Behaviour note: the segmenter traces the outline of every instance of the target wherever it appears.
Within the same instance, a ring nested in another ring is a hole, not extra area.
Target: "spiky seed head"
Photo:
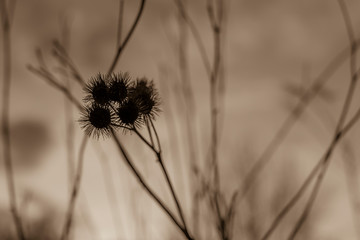
[[[85,112],[82,115],[79,121],[81,125],[81,128],[83,128],[88,136],[93,136],[98,139],[100,135],[104,137],[109,136],[110,132],[113,127],[114,116],[113,112],[107,107],[96,104],[91,105],[85,108]]]
[[[137,105],[132,99],[129,99],[121,105],[118,109],[118,116],[120,120],[121,125],[127,126],[128,127],[132,127],[136,126],[140,124],[140,118],[139,120],[140,115],[138,103]]]
[[[130,93],[130,97],[134,102],[138,104],[140,114],[145,118],[149,117],[154,118],[156,114],[160,111],[158,107],[160,103],[159,97],[157,92],[155,88],[154,87],[153,81],[151,81],[145,78],[141,78],[136,81],[133,86]]]
[[[111,77],[109,89],[109,97],[111,101],[114,101],[119,103],[123,102],[126,98],[128,94],[128,92],[130,77],[128,73],[121,73],[117,74],[112,74]]]
[[[90,101],[103,106],[108,104],[110,100],[109,89],[105,80],[106,80],[106,76],[99,73],[95,77],[91,78],[89,82],[85,87],[85,91],[88,95],[83,99],[87,102]]]

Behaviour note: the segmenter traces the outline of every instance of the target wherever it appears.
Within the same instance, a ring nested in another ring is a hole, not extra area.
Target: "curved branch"
[[[128,33],[123,42],[118,48],[111,65],[107,73],[107,75],[111,74],[113,71],[116,65],[123,50],[127,44],[135,29],[138,23],[143,12],[144,7],[146,0],[141,0],[141,4],[137,15],[135,20]]]

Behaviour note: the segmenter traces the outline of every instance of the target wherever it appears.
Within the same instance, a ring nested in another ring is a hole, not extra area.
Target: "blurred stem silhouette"
[[[353,220],[355,229],[357,235],[357,239],[360,239],[360,220],[359,215],[360,211],[359,207],[360,199],[359,176],[359,169],[358,162],[354,154],[355,154],[350,142],[346,139],[344,139],[341,145],[342,154],[343,158],[342,159],[346,180],[348,191],[349,199],[352,209]],[[320,120],[322,125],[327,125],[329,131],[334,129],[336,122],[332,118],[328,112],[325,112],[324,107],[320,106],[318,110],[314,111],[314,113]]]
[[[318,162],[309,174],[301,186],[288,203],[284,207],[275,218],[266,232],[262,238],[263,239],[268,239],[273,232],[276,228],[283,218],[302,196],[314,177],[316,177],[316,173],[323,167],[324,162],[326,163],[326,159],[330,157],[333,149],[336,145],[342,138],[355,124],[359,120],[360,116],[360,107],[354,115],[344,127],[340,130],[327,149],[326,153],[323,156]],[[360,69],[358,69],[356,74],[360,74]]]
[[[343,147],[343,154],[344,160],[343,160],[346,179],[350,201],[352,208],[352,213],[355,231],[357,235],[357,239],[360,239],[360,198],[359,173],[359,169],[358,162],[354,154],[354,152],[349,142],[344,142]]]
[[[220,182],[218,157],[219,139],[219,114],[220,110],[219,105],[223,96],[221,93],[224,85],[224,79],[220,76],[223,59],[222,43],[224,31],[224,1],[218,1],[207,0],[207,11],[213,35],[214,42],[213,49],[213,61],[209,79],[210,83],[210,98],[209,102],[210,106],[210,124],[211,128],[210,132],[211,138],[210,142],[211,160],[210,165],[213,169],[214,183],[213,181],[214,190],[211,202],[213,202],[215,210],[217,225],[217,229],[222,240],[229,240],[231,235],[230,222],[229,223],[230,218],[227,218],[228,212],[226,211],[232,211],[232,207],[227,205],[220,188]],[[222,204],[224,210],[222,210],[220,204]]]
[[[224,80],[220,75],[223,64],[223,58],[222,41],[224,33],[224,16],[225,10],[224,5],[224,1],[218,0],[217,1],[207,0],[206,4],[206,8],[211,29],[213,36],[213,59],[211,64],[207,55],[205,47],[198,30],[188,13],[184,3],[180,0],[174,0],[177,7],[182,17],[187,24],[194,38],[201,56],[207,75],[208,73],[210,88],[209,98],[210,112],[210,148],[209,168],[213,189],[209,192],[210,196],[210,205],[215,209],[214,213],[216,218],[217,229],[222,239],[229,239],[231,230],[229,229],[230,224],[226,221],[233,218],[228,218],[224,215],[231,215],[228,210],[233,211],[233,206],[226,207],[226,201],[221,201],[226,209],[226,214],[222,213],[221,207],[219,202],[219,198],[223,198],[220,188],[220,183],[218,157],[219,133],[219,125],[218,121],[219,117],[219,103],[222,102],[221,95],[224,85]],[[231,201],[231,205],[235,203]]]
[[[5,167],[5,173],[6,175],[9,198],[10,209],[16,229],[17,234],[19,239],[26,240],[25,235],[20,214],[18,210],[13,165],[11,151],[11,140],[9,123],[10,123],[9,115],[10,107],[11,78],[11,31],[15,8],[15,1],[0,0],[0,8],[2,36],[3,43],[2,47],[3,51],[3,78],[2,101],[2,122],[1,126],[3,149],[3,159]]]
[[[60,29],[61,36],[59,40],[54,40],[53,45],[53,55],[59,63],[59,68],[61,75],[61,81],[63,82],[63,86],[72,94],[71,90],[74,86],[71,81],[72,76],[81,86],[84,85],[84,81],[76,69],[71,63],[71,59],[69,59],[68,54],[70,50],[70,27],[69,18],[64,16]],[[74,149],[75,143],[74,139],[75,135],[73,118],[74,119],[72,104],[68,98],[64,96],[64,110],[66,134],[67,167],[69,196],[71,196],[71,193],[74,180],[75,172],[75,154]],[[84,192],[80,190],[79,196],[83,195],[82,200],[83,198],[82,204],[79,204],[80,209],[80,216],[85,224],[90,236],[95,237],[97,234],[91,218],[90,217],[88,201]],[[115,214],[117,212],[111,211]]]
[[[117,33],[117,37],[116,48],[120,48],[119,47],[121,43],[122,33],[123,24],[124,8],[124,0],[119,0],[119,9],[118,16]]]
[[[109,162],[109,160],[103,149],[102,149],[100,144],[93,144],[94,148],[98,154],[97,158],[101,167],[102,171],[102,174],[104,182],[107,199],[109,202],[109,208],[112,219],[114,230],[117,234],[117,238],[120,239],[121,233],[121,228],[122,224],[121,223],[120,210],[119,210],[117,202],[118,202],[116,192],[113,176]]]
[[[179,31],[178,48],[178,56],[180,79],[181,91],[183,96],[185,107],[184,106],[185,116],[185,127],[189,158],[190,171],[193,175],[193,183],[199,183],[199,161],[197,151],[198,147],[197,140],[197,121],[195,103],[189,68],[188,57],[188,30],[186,26],[186,22],[181,15],[178,18]],[[192,184],[192,209],[193,227],[194,237],[200,237],[199,228],[200,200],[198,192],[200,186],[197,184]],[[185,8],[181,11],[186,12],[187,0],[183,1],[180,7]]]
[[[141,3],[136,17],[134,22],[131,27],[124,40],[119,46],[117,50],[113,60],[109,69],[107,73],[107,75],[111,74],[114,70],[119,59],[123,50],[126,46],[132,35],[140,19],[141,15],[142,15],[146,0],[141,0]],[[120,40],[119,38],[118,40]]]
[[[127,164],[131,169],[140,183],[144,188],[151,196],[160,206],[168,215],[171,219],[187,238],[188,239],[192,239],[191,237],[183,225],[179,223],[175,216],[171,211],[154,192],[150,188],[144,179],[131,160],[127,152],[123,146],[113,130],[111,130],[112,136],[119,150]],[[144,142],[146,141],[149,146],[151,146],[150,142],[149,144],[144,138]]]
[[[346,97],[338,123],[336,127],[333,140],[334,144],[330,149],[328,151],[324,160],[323,166],[319,174],[312,192],[304,210],[300,218],[296,224],[289,237],[289,239],[294,239],[296,235],[307,218],[311,210],[325,175],[329,166],[332,152],[332,148],[335,148],[336,140],[338,138],[338,134],[342,134],[342,129],[346,120],[351,104],[356,86],[358,78],[356,67],[357,67],[356,58],[357,48],[355,36],[350,17],[344,0],[338,0],[338,1],[345,24],[347,31],[350,44],[350,72],[351,80]]]
[[[171,191],[172,196],[176,204],[183,225],[186,232],[188,236],[186,237],[190,237],[187,226],[186,222],[182,209],[171,180],[170,179],[168,172],[164,164],[163,158],[162,157],[162,153],[160,141],[155,127],[152,120],[150,119],[145,122],[149,131],[150,142],[146,140],[146,138],[140,134],[138,130],[135,127],[133,130],[146,145],[156,154],[157,158],[167,182],[168,185]],[[154,143],[151,136],[152,136],[151,132],[153,131],[156,139],[157,147],[158,145],[157,150]]]
[[[72,105],[70,101],[64,96],[64,110],[66,134],[66,148],[67,156],[68,178],[68,182],[69,192],[70,194],[74,178],[75,172],[74,146],[74,131],[73,120],[74,118],[72,110]],[[62,38],[60,41],[65,50],[69,51],[68,50],[70,47],[70,31],[69,24],[65,18],[64,22],[61,27],[61,34]],[[66,63],[61,61],[59,66],[64,66],[64,70],[63,79],[64,85],[69,91],[71,94],[72,84],[69,78],[69,73],[68,75],[69,70]]]
[[[358,177],[359,170],[358,163],[354,154],[355,154],[352,148],[351,143],[348,139],[344,139],[340,145],[341,149],[345,177],[348,190],[349,202],[352,208],[353,221],[356,233],[359,240],[360,234],[360,228],[358,227],[360,223],[359,212],[360,195],[359,180],[359,175]],[[331,115],[324,105],[313,105],[314,108],[311,114],[315,116],[320,124],[326,128],[326,132],[332,133],[336,125],[336,121]],[[332,100],[330,99],[322,99],[327,106],[330,103],[326,100]],[[310,129],[314,137],[318,137],[315,132]],[[306,79],[302,79],[308,82],[310,78]],[[298,97],[297,93],[294,97]],[[311,107],[308,108],[311,110]]]
[[[31,65],[27,66],[28,70],[37,75],[41,78],[47,83],[51,86],[55,88],[64,94],[79,110],[83,110],[83,106],[82,105],[77,99],[69,90],[69,89],[56,78],[47,67],[43,58],[42,55],[41,51],[38,49],[36,52],[39,65],[39,67],[37,68]]]
[[[344,103],[335,131],[333,138],[325,153],[306,179],[301,187],[288,204],[283,209],[275,219],[271,226],[262,239],[268,239],[268,238],[285,215],[293,206],[303,194],[304,191],[315,177],[317,172],[320,171],[318,175],[313,189],[302,214],[291,233],[288,239],[293,239],[296,235],[307,218],[310,212],[320,188],[323,179],[330,163],[331,155],[337,144],[341,139],[354,125],[358,120],[360,116],[360,107],[347,124],[345,124],[346,118],[350,107],[358,77],[358,70],[356,70],[356,53],[357,47],[353,30],[352,29],[350,18],[345,4],[343,1],[339,0],[340,9],[343,15],[349,38],[350,44],[350,67],[351,79]]]
[[[305,109],[311,102],[319,93],[327,82],[339,67],[344,63],[348,56],[349,47],[347,47],[339,53],[335,57],[324,69],[315,79],[313,84],[306,90],[304,91],[295,107],[293,108],[288,116],[281,125],[279,129],[256,161],[245,176],[243,181],[240,184],[238,189],[239,193],[236,197],[236,201],[242,202],[248,192],[252,187],[259,176],[259,175],[264,168],[269,162],[274,154],[281,145],[288,134],[300,116],[301,116]],[[356,45],[360,44],[360,40],[356,40]]]
[[[202,59],[203,65],[204,63],[205,70],[209,77],[211,76],[211,67],[209,58],[207,55],[204,43],[201,38],[201,36],[196,26],[193,21],[188,14],[184,5],[181,0],[174,0],[175,3],[182,17],[188,25],[191,32],[198,47],[199,52]]]
[[[60,239],[63,240],[67,240],[69,236],[70,233],[73,220],[73,215],[77,196],[80,190],[80,185],[83,172],[84,156],[84,154],[88,139],[88,135],[84,135],[81,144],[79,152],[79,157],[78,161],[72,189],[67,211],[63,228]]]

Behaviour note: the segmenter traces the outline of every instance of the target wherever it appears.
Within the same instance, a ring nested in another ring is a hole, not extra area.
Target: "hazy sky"
[[[245,150],[257,157],[279,127],[289,110],[296,102],[294,97],[286,91],[286,86],[302,86],[311,82],[334,56],[348,45],[346,30],[337,1],[333,0],[306,0],[298,1],[276,0],[228,0],[227,8],[226,41],[224,45],[226,80],[225,109],[221,144],[222,172],[224,188],[231,192],[238,184],[240,171],[252,164],[241,162]],[[86,80],[98,72],[107,72],[115,50],[118,1],[77,0],[73,1],[47,0],[18,0],[16,8],[12,36],[13,64],[13,85],[11,95],[11,123],[14,130],[14,158],[30,157],[32,167],[18,167],[18,192],[32,191],[51,202],[60,214],[67,202],[64,100],[63,96],[26,69],[27,63],[36,66],[35,48],[41,48],[48,64],[55,67],[51,52],[51,41],[63,37],[61,30],[67,22],[70,34],[70,55]],[[170,89],[164,101],[173,101],[176,97],[176,77],[178,73],[176,45],[178,34],[177,12],[173,1],[149,0],[146,4],[143,16],[117,67],[117,71],[127,71],[135,77],[148,76],[159,86],[160,69],[167,69],[169,79],[165,79]],[[317,99],[297,125],[275,158],[276,162],[265,175],[271,180],[273,171],[280,171],[282,164],[291,161],[295,172],[294,183],[298,186],[325,149],[330,140],[331,132],[319,122],[319,117],[328,114],[337,119],[349,80],[349,66],[345,63],[328,82],[326,99]],[[121,212],[124,238],[139,238],[139,212],[146,211],[145,230],[150,239],[160,239],[168,230],[159,230],[157,223],[168,220],[155,204],[147,205],[150,200],[142,191],[125,166],[113,150],[112,142],[108,139],[101,144],[110,153],[109,160],[117,186],[118,206]],[[325,213],[315,231],[319,239],[355,239],[342,164],[337,154],[319,200],[332,196],[323,206]],[[115,236],[103,181],[100,164],[90,144],[86,156],[83,190],[86,194],[79,202],[86,202],[101,239],[110,239]],[[190,34],[188,49],[191,82],[194,90],[198,120],[195,124],[199,132],[200,154],[203,158],[208,147],[209,128],[208,82],[196,44]],[[188,1],[189,13],[196,25],[205,44],[208,55],[212,56],[213,39],[205,8],[205,0]],[[147,162],[136,161],[158,191],[171,201],[154,161],[152,156]],[[124,26],[127,31],[135,15],[140,1],[125,0]],[[352,21],[358,36],[360,1],[347,0]],[[158,127],[165,146],[170,148],[171,142],[165,126],[165,116],[170,113],[164,111],[159,117]],[[171,156],[171,150],[165,150],[169,156],[169,167],[174,174],[189,170],[170,159],[184,160],[184,154],[175,157]],[[140,157],[148,156],[143,147],[136,143],[134,137],[126,136],[125,141]],[[74,123],[77,140],[82,137],[77,121],[78,113],[74,108]],[[175,104],[169,106],[178,122],[181,115]],[[359,132],[357,126],[350,135],[349,140],[357,140]],[[83,91],[74,84],[74,92],[81,100]],[[180,190],[186,192],[188,187],[182,187],[178,176],[175,181]],[[6,192],[1,190],[0,200],[6,203]],[[355,96],[353,111],[358,107],[359,97]],[[341,214],[344,220],[334,224]],[[353,143],[355,156],[360,154]],[[76,153],[80,142],[76,141]],[[83,226],[78,234],[84,234]],[[185,195],[183,202],[189,200]]]

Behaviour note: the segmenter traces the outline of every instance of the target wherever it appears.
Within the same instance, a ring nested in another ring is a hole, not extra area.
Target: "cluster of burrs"
[[[108,75],[98,74],[89,81],[84,88],[86,95],[84,99],[85,107],[80,120],[81,127],[84,129],[87,135],[97,138],[100,136],[106,137],[114,130],[118,129],[129,130],[134,130],[143,124],[153,120],[159,111],[159,98],[158,93],[154,87],[153,81],[151,81],[146,78],[138,78],[133,81],[128,73],[117,73]]]

